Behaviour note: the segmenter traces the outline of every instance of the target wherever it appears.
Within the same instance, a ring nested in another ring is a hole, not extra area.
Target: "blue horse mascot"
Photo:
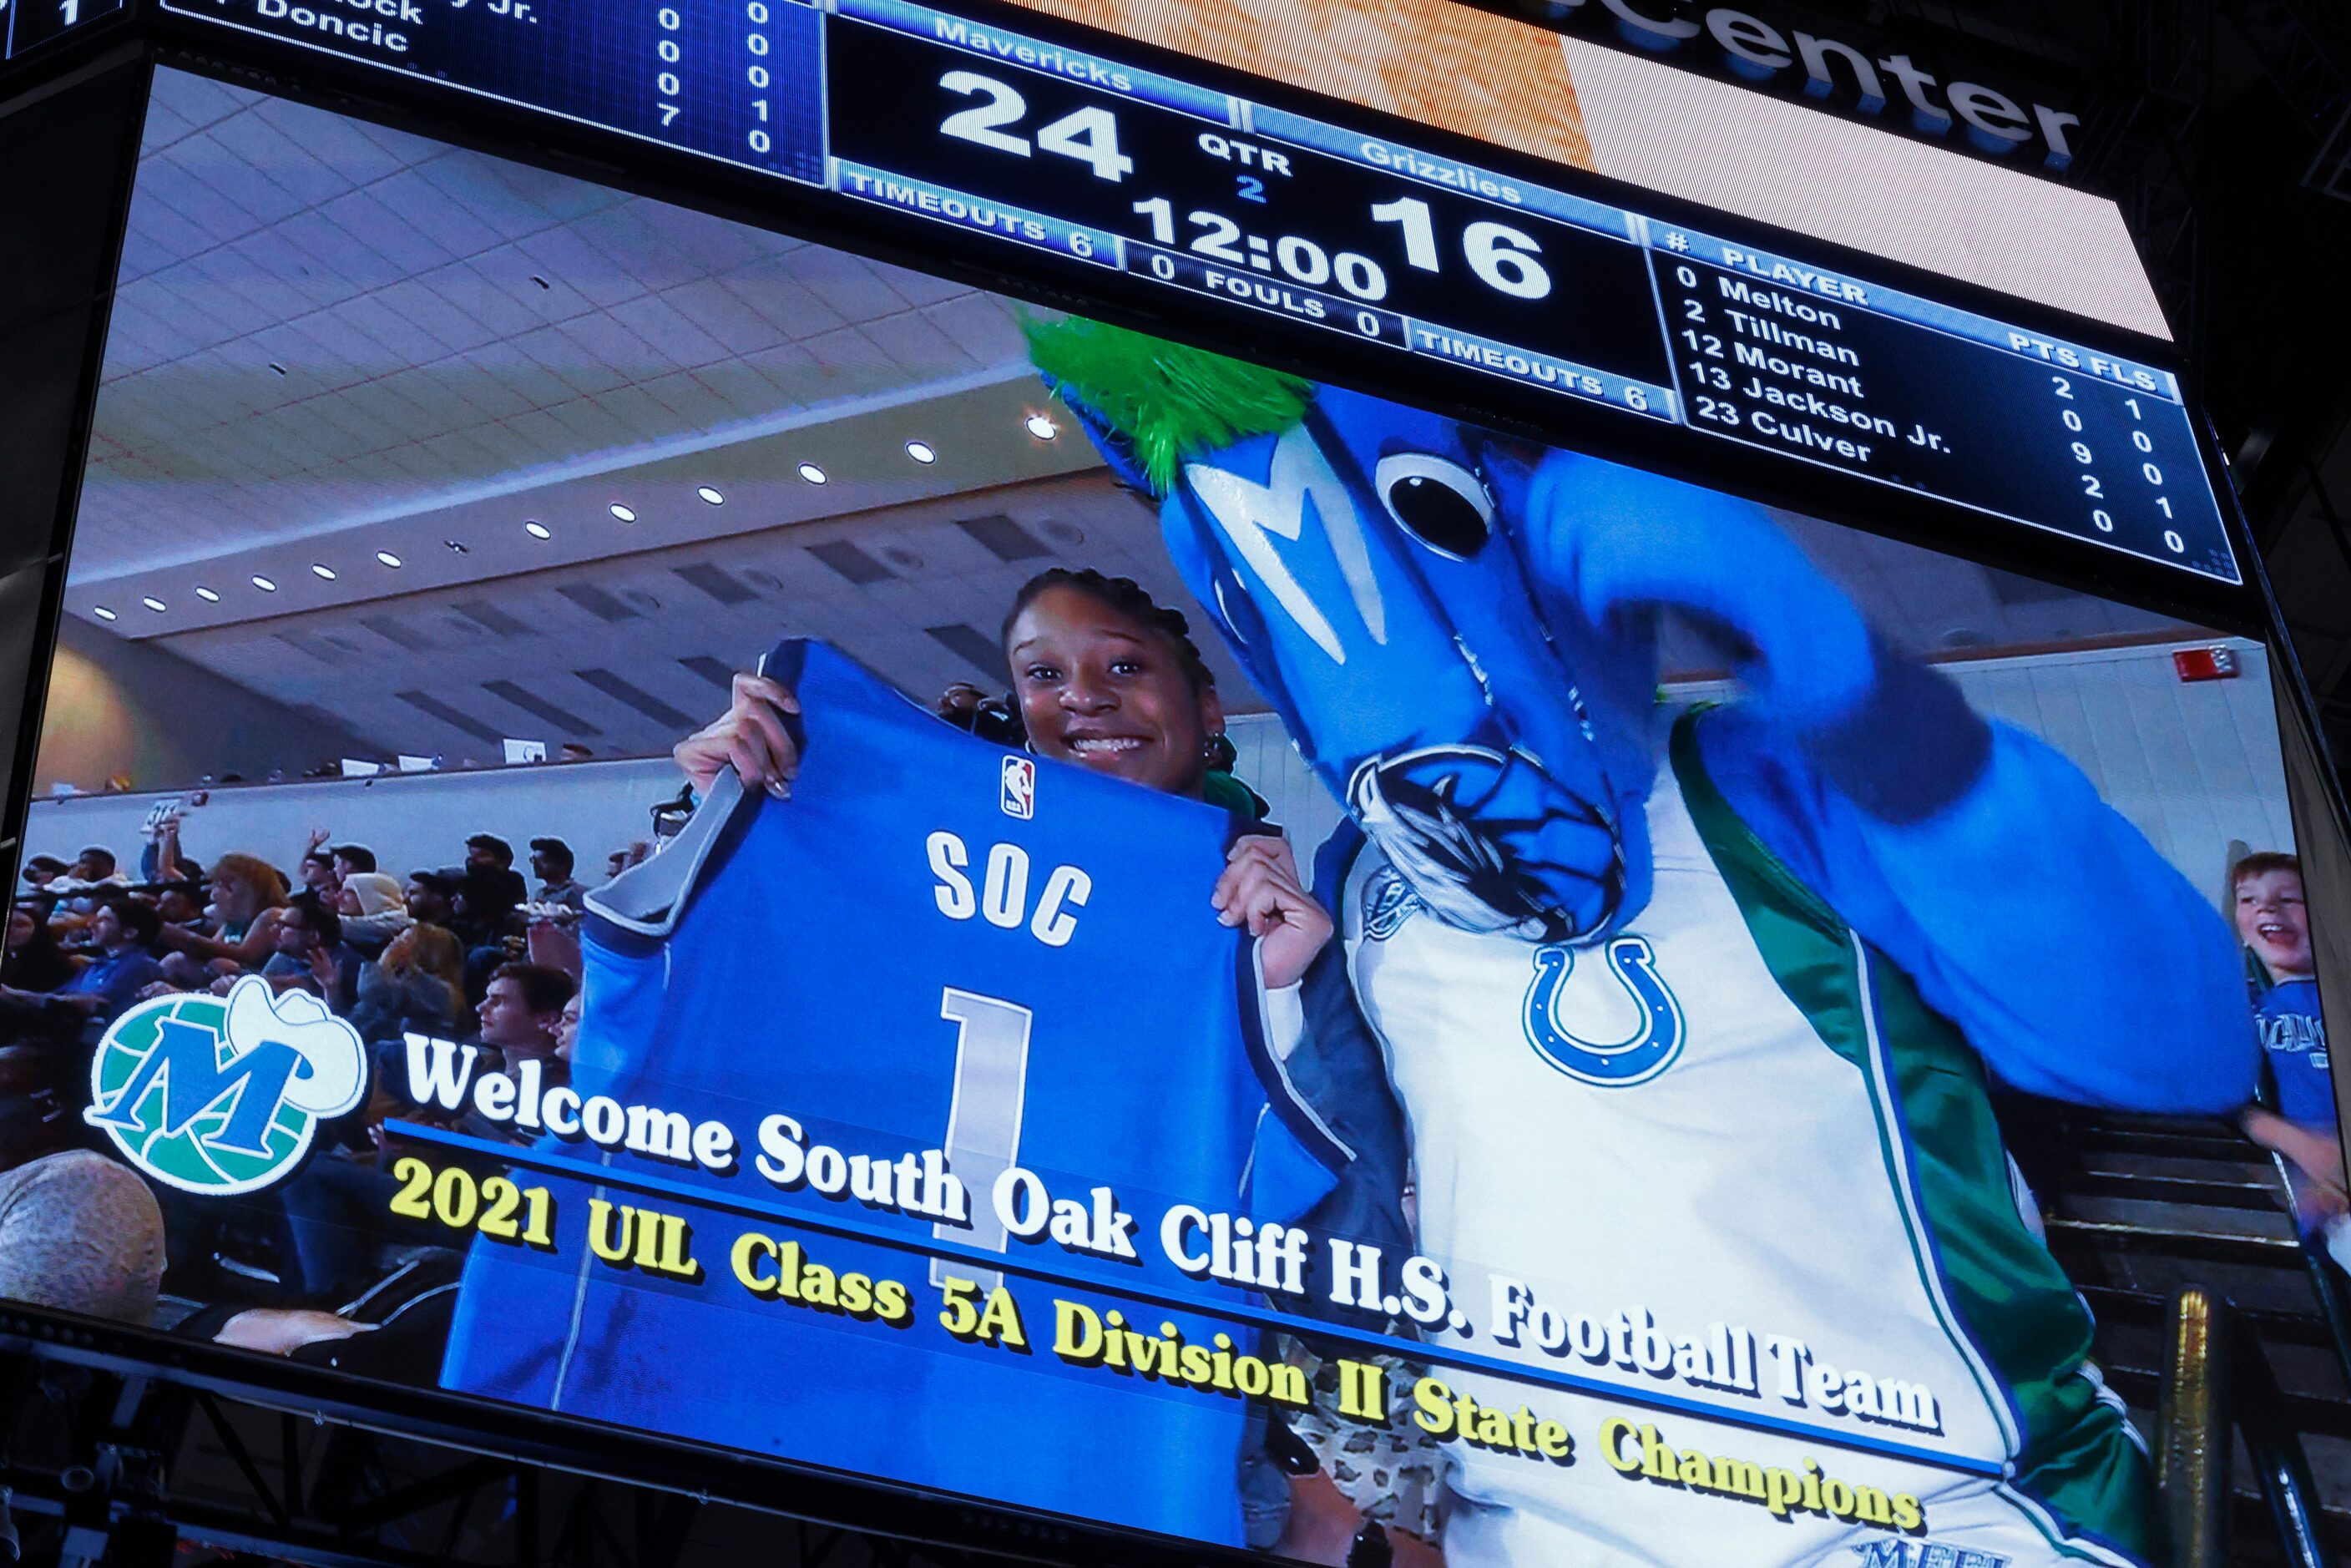
[[[1448,1442],[1447,1558],[1458,1563],[2146,1563],[2150,1491],[2143,1448],[2090,1359],[2091,1317],[2052,1256],[1991,1111],[1993,1085],[2090,1106],[2177,1113],[2228,1113],[2249,1099],[2258,1060],[2233,938],[2211,905],[2052,747],[1976,713],[1945,674],[1902,655],[1761,507],[1723,494],[1118,329],[1077,319],[1029,325],[1033,360],[1123,481],[1155,498],[1167,547],[1188,587],[1352,821],[1322,858],[1316,888],[1338,914],[1348,979],[1407,1125],[1415,1244],[1444,1269],[1452,1312],[1430,1337],[1525,1369],[1520,1378],[1437,1367],[1452,1396],[1563,1421],[1579,1451],[1562,1465],[1489,1442]],[[1657,625],[1670,611],[1731,653],[1739,699],[1676,714],[1658,696]]]

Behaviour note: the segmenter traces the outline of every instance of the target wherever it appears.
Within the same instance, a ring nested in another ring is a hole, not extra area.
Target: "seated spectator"
[[[148,951],[162,925],[155,907],[125,897],[103,903],[90,919],[89,931],[98,951],[91,963],[49,995],[50,1004],[77,1011],[84,1018],[109,1022],[131,1003],[144,988],[165,977],[162,965]]]
[[[331,853],[315,843],[298,862],[297,876],[304,891],[329,901],[340,889],[340,881]]]
[[[403,899],[401,885],[393,877],[376,872],[355,872],[343,877],[334,905],[341,918],[344,942],[369,957],[379,956],[389,943],[413,923]]]
[[[61,1149],[16,1164],[0,1148],[0,1297],[143,1326],[152,1320],[164,1261],[164,1225],[155,1196],[129,1168],[88,1149]]]
[[[380,960],[362,968],[350,1020],[368,1043],[399,1040],[409,1030],[447,1039],[459,1030],[463,1003],[463,951],[453,933],[439,925],[417,922],[392,940]]]
[[[477,1010],[479,1030],[473,1041],[484,1049],[479,1071],[512,1071],[527,1060],[539,1062],[548,1084],[562,1084],[570,1080],[566,1013],[578,990],[568,975],[538,966],[519,962],[502,965],[489,979],[486,996]],[[391,1116],[448,1128],[493,1143],[521,1143],[531,1138],[528,1130],[482,1116],[469,1100],[454,1108],[406,1102],[406,1075],[392,1064],[395,1053],[388,1046],[378,1052],[380,1082],[392,1085]],[[393,1144],[379,1123],[377,1134],[388,1151]]]
[[[43,891],[55,880],[64,874],[68,869],[67,862],[53,855],[37,854],[26,861],[19,874],[34,892]]]
[[[75,880],[89,884],[127,881],[119,873],[116,855],[110,850],[99,844],[84,847],[68,874]]]
[[[204,935],[181,926],[165,926],[160,943],[172,953],[167,970],[177,984],[200,987],[215,975],[256,969],[275,949],[273,928],[288,893],[286,879],[276,868],[254,856],[235,853],[221,856],[212,869],[212,902],[206,912],[219,922],[217,935]]]
[[[32,1042],[0,1043],[0,1172],[16,1167],[38,1156],[75,1145],[79,1122],[69,1108],[72,1085],[60,1082],[60,1057]],[[80,1073],[66,1069],[67,1077],[86,1077],[86,1068]]]
[[[461,874],[452,870],[420,869],[411,873],[404,889],[404,899],[408,914],[414,922],[454,929],[456,913],[455,901],[461,882]]]
[[[165,884],[157,891],[156,901],[159,915],[164,925],[184,927],[202,935],[212,935],[214,928],[204,915],[201,885],[193,883],[181,882]]]
[[[566,1064],[567,1071],[571,1061],[584,1007],[584,991],[576,990],[565,1004],[557,1035],[557,1043],[554,1052],[555,1057]]]
[[[379,869],[375,854],[367,847],[353,842],[332,845],[329,851],[337,878],[344,882],[355,873],[376,873]]]
[[[527,1057],[555,1063],[565,1034],[565,1009],[578,989],[569,977],[559,970],[526,963],[507,963],[492,974],[485,998],[477,1010],[481,1043],[496,1048],[507,1067]],[[552,1071],[555,1081],[561,1082],[569,1073],[559,1065]]]
[[[2346,1210],[2346,1191],[2336,1108],[2298,858],[2289,853],[2262,852],[2246,856],[2232,871],[2235,916],[2241,938],[2262,966],[2272,983],[2257,1005],[2257,1020],[2277,1094],[2277,1111],[2249,1106],[2243,1119],[2248,1135],[2287,1158],[2294,1169],[2297,1218],[2306,1237],[2334,1231]]]
[[[512,911],[529,897],[524,877],[513,869],[513,848],[503,839],[483,831],[468,838],[459,897],[462,901],[457,929],[470,946],[488,946],[506,935]]]
[[[149,883],[183,882],[197,883],[203,879],[203,866],[186,852],[181,838],[182,821],[177,811],[165,815],[141,852],[141,880]],[[191,798],[190,804],[201,804],[206,798],[203,791]]]
[[[102,846],[93,845],[86,847],[63,874],[50,880],[44,891],[59,895],[49,915],[50,922],[66,937],[68,946],[89,947],[89,939],[78,934],[85,927],[105,896],[129,885],[128,879],[119,873],[114,854]]]
[[[559,904],[577,912],[583,908],[586,888],[574,877],[575,857],[569,844],[558,838],[542,837],[530,840],[532,873],[540,882],[530,901],[540,905]]]
[[[539,1061],[548,1084],[561,1084],[569,1081],[570,1063],[566,1050],[566,1009],[577,992],[570,977],[557,970],[526,963],[507,963],[491,975],[485,998],[477,1010],[479,1031],[475,1039],[485,1050],[482,1071],[512,1071],[526,1060]],[[437,1105],[406,1106],[395,1113],[402,1118],[447,1127],[492,1143],[527,1143],[532,1134],[511,1122],[496,1122],[481,1115],[469,1101],[453,1111]],[[387,1073],[399,1093],[404,1092],[404,1079]]]
[[[278,990],[299,988],[321,998],[332,1010],[348,1018],[356,1003],[360,972],[365,960],[343,941],[340,917],[315,894],[306,893],[288,900],[275,928],[277,949],[260,971]]]
[[[54,931],[26,905],[19,904],[9,911],[5,963],[0,965],[0,984],[28,993],[51,992],[75,976],[77,966],[58,944]]]

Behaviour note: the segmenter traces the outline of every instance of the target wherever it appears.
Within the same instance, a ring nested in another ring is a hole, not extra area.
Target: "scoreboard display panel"
[[[631,1455],[660,1444],[878,1492],[898,1530],[1058,1552],[1323,1561],[1374,1535],[1401,1562],[2153,1563],[2159,1539],[2144,1423],[2104,1381],[2078,1255],[2053,1246],[2001,1120],[2020,1092],[2092,1114],[2237,1116],[2273,1081],[2282,1150],[2335,1123],[2260,581],[2166,343],[2131,326],[1682,199],[1335,98],[1313,98],[1166,47],[1223,12],[1168,4],[1123,36],[1093,0],[939,10],[901,0],[157,0],[164,18],[78,488],[0,1009],[0,1300],[339,1389],[337,1400]]]
[[[277,0],[162,0],[165,7],[668,145],[1196,297],[1229,310],[1270,314],[1620,414],[1853,476],[2233,585],[2241,582],[2176,374],[2144,360],[1887,287],[1839,267],[1554,188],[1359,127],[1308,116],[994,22],[897,0],[534,7],[524,0],[404,0],[356,8]]]

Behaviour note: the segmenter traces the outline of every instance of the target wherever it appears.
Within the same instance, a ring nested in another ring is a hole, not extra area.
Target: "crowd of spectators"
[[[239,1301],[266,1312],[331,1313],[413,1267],[447,1239],[386,1223],[400,1119],[509,1135],[405,1099],[405,1038],[413,1032],[476,1046],[486,1067],[534,1055],[550,1082],[563,1081],[578,1011],[580,953],[574,929],[587,893],[569,845],[553,836],[531,839],[528,881],[508,841],[486,831],[465,841],[463,861],[388,874],[371,848],[319,831],[287,862],[235,852],[202,865],[182,848],[176,818],[156,822],[133,870],[95,844],[69,862],[40,854],[25,862],[0,966],[0,1218],[13,1242],[52,1231],[87,1250],[94,1238],[73,1212],[106,1214],[110,1250],[74,1270],[33,1266],[23,1249],[0,1294],[118,1317],[144,1318],[159,1298]],[[108,1023],[142,999],[189,993],[225,994],[246,977],[316,996],[359,1030],[377,1065],[370,1103],[321,1130],[309,1164],[279,1187],[225,1205],[149,1186],[112,1159],[84,1122],[91,1055]],[[245,1320],[225,1339],[281,1331],[263,1320]],[[643,855],[642,845],[611,855],[613,874]]]

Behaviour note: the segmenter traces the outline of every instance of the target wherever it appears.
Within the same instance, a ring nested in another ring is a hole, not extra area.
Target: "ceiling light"
[[[697,494],[702,500],[713,506],[724,505],[725,496],[714,487],[706,485],[698,487]]]
[[[936,462],[936,454],[934,448],[925,442],[914,440],[905,443],[905,450],[909,457],[919,464],[928,465]]]
[[[256,575],[249,579],[253,586],[266,592],[274,592],[277,591],[277,583],[265,576]]]
[[[1026,429],[1035,438],[1041,441],[1049,441],[1057,437],[1059,431],[1056,422],[1045,413],[1032,413],[1026,417],[1025,423]]]
[[[380,550],[374,555],[378,561],[387,568],[397,569],[402,566],[402,559],[396,554],[388,550]]]
[[[165,612],[168,608],[165,602],[152,595],[142,597],[142,603],[152,612],[160,613]]]
[[[110,622],[118,619],[116,613],[111,610],[103,606],[95,606],[92,612],[100,620]]]
[[[612,517],[622,523],[632,523],[637,520],[637,515],[630,507],[615,502],[607,508]]]
[[[313,562],[310,568],[312,573],[324,580],[332,581],[337,580],[338,574],[330,568],[323,564]]]
[[[540,522],[534,520],[526,522],[524,526],[526,531],[534,538],[542,540],[549,540],[552,537],[551,530]]]
[[[205,586],[199,586],[194,589],[194,592],[200,600],[209,603],[221,603],[221,596],[215,591]]]
[[[798,465],[798,471],[800,476],[809,483],[820,486],[828,483],[829,476],[823,469],[811,462],[802,462]]]

